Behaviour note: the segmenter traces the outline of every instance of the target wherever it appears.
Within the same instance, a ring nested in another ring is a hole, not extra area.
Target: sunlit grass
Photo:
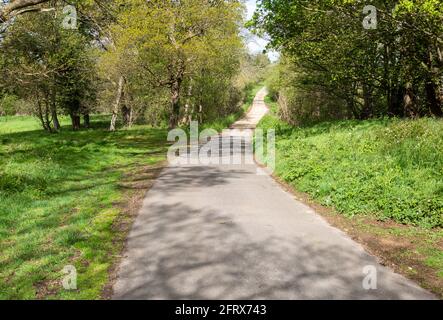
[[[362,121],[339,121],[303,127],[293,127],[281,121],[273,114],[268,114],[259,125],[263,129],[276,129],[276,175],[299,191],[306,193],[315,201],[334,210],[353,221],[359,218],[389,223],[383,228],[357,223],[357,229],[382,238],[389,229],[389,235],[410,243],[410,248],[404,249],[403,254],[413,257],[414,261],[434,270],[428,275],[414,275],[424,285],[441,295],[443,289],[437,285],[433,277],[443,277],[442,231],[443,223],[443,120],[429,118],[414,120],[385,119]],[[395,264],[405,260],[392,252],[390,258]],[[276,103],[267,98],[267,103],[273,111],[277,109]],[[411,272],[407,265],[400,265],[405,274]]]
[[[122,175],[144,165],[154,165],[163,160],[165,153],[166,130],[140,126],[112,133],[105,131],[107,117],[94,117],[93,129],[73,133],[67,126],[59,134],[49,134],[41,130],[33,117],[16,117],[0,123],[0,299],[31,299],[42,297],[77,299],[94,299],[100,297],[101,292],[108,279],[108,270],[121,247],[121,243],[114,243],[116,232],[112,226],[122,212],[115,203],[124,202],[125,189],[121,187]],[[63,266],[73,264],[78,270],[78,290],[71,292],[62,289],[60,283]]]
[[[425,227],[443,227],[443,121],[429,118],[417,120],[403,120],[389,119],[362,121],[342,121],[327,123],[306,127],[291,127],[270,114],[260,123],[263,128],[275,128],[277,136],[277,156],[276,173],[301,191],[308,193],[324,205],[332,206],[344,214],[351,216],[361,214],[371,214],[382,220],[391,219],[397,222]]]

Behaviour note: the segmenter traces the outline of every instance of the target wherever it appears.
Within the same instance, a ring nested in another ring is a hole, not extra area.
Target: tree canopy
[[[172,1],[116,0],[108,1],[94,0],[52,1],[16,0],[5,2],[0,8],[4,31],[0,39],[1,67],[0,95],[8,95],[29,101],[32,111],[40,118],[44,129],[56,132],[59,128],[57,114],[67,114],[71,116],[73,129],[78,129],[80,125],[80,116],[84,115],[84,125],[88,126],[89,112],[97,111],[112,113],[110,129],[115,130],[119,123],[129,126],[136,121],[143,121],[154,124],[167,124],[171,128],[194,120],[205,121],[237,112],[247,83],[257,80],[257,72],[245,70],[266,67],[255,63],[263,57],[253,57],[248,54],[241,32],[244,21],[245,6],[241,0],[190,0]],[[68,29],[63,23],[67,18],[65,7],[68,3],[76,11],[71,25]]]
[[[292,91],[293,101],[288,103],[294,106],[296,98],[306,94],[310,96],[321,95],[324,101],[337,100],[335,109],[346,107],[344,111],[354,117],[362,119],[374,116],[385,115],[416,117],[422,115],[443,116],[442,107],[443,95],[442,91],[443,61],[442,57],[443,21],[443,8],[440,0],[429,0],[371,1],[372,7],[367,8],[367,2],[359,0],[296,0],[292,1],[276,0],[262,0],[250,25],[257,31],[268,34],[271,39],[271,46],[283,51],[285,65],[296,65],[297,80],[293,83],[281,84],[285,87],[297,86],[291,90],[283,88],[282,92]]]

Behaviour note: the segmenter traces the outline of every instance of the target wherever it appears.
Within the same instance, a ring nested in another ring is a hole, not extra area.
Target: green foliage
[[[17,109],[18,99],[16,96],[7,94],[2,97],[0,97],[0,115],[7,116],[15,115],[17,113]]]
[[[49,135],[38,129],[38,123],[33,117],[10,117],[7,122],[0,122],[0,299],[33,299],[37,298],[90,299],[100,299],[104,287],[108,282],[108,271],[122,247],[121,233],[115,226],[120,219],[124,219],[120,203],[124,203],[123,193],[128,196],[131,189],[125,184],[131,171],[144,166],[154,165],[164,160],[166,150],[165,137],[167,131],[140,126],[110,134],[106,129],[110,117],[92,117],[92,129],[75,132],[63,129],[58,135]],[[61,287],[62,271],[65,265],[74,265],[78,271],[78,291],[66,291]],[[70,118],[61,118],[62,126],[69,125]]]
[[[380,219],[391,219],[400,223],[432,227],[443,227],[443,122],[427,118],[415,121],[401,120],[386,120],[329,122],[307,127],[293,127],[278,120],[275,116],[269,115],[259,124],[263,129],[276,128],[277,140],[277,163],[276,174],[302,191],[308,193],[323,204],[334,207],[339,211],[350,216],[362,214],[375,215]]]
[[[136,110],[148,120],[154,117],[155,122],[164,121],[158,117],[168,118],[171,126],[186,123],[191,119],[203,121],[235,112],[240,101],[242,88],[234,85],[240,66],[240,60],[243,55],[244,45],[239,34],[239,28],[241,24],[243,6],[237,1],[211,1],[189,0],[177,2],[131,0],[125,2],[117,16],[118,23],[111,25],[110,29],[116,44],[114,49],[105,54],[102,60],[102,68],[109,76],[109,70],[114,71],[111,75],[115,80],[124,75],[127,82],[125,90],[126,104]]]
[[[51,131],[57,129],[57,113],[69,114],[75,116],[91,112],[94,105],[97,82],[94,50],[88,38],[78,30],[66,30],[62,28],[62,16],[56,13],[61,10],[61,6],[56,6],[56,10],[39,14],[28,14],[17,17],[0,42],[0,51],[2,55],[2,68],[1,72],[4,77],[0,82],[0,87],[4,87],[17,96],[30,102],[31,106],[26,113],[38,116],[46,130]]]
[[[337,119],[343,119],[353,116],[346,110],[346,101],[337,97],[331,96],[324,92],[320,86],[319,86],[306,79],[307,73],[294,66],[286,57],[282,57],[280,63],[275,66],[267,82],[271,98],[279,103],[278,114],[280,118],[292,124],[304,124],[315,123]]]
[[[289,115],[285,118],[294,122],[327,118],[332,115],[343,119],[343,110],[347,110],[344,116],[362,119],[386,115],[402,117],[412,117],[429,115],[443,116],[442,104],[443,48],[443,7],[437,0],[403,1],[376,1],[346,0],[330,1],[320,0],[310,1],[262,0],[251,24],[259,32],[265,32],[270,35],[272,47],[282,50],[284,59],[280,75],[281,81],[277,89],[280,97],[287,102]],[[365,29],[362,24],[364,18],[363,9],[368,3],[377,7],[377,25],[375,29]],[[288,82],[288,72],[282,68],[292,69],[292,82]],[[312,112],[316,105],[323,108]],[[318,100],[311,105],[307,101]]]
[[[27,111],[37,114],[45,130],[52,131],[56,126],[57,114],[71,114],[74,129],[78,128],[79,116],[96,110],[123,115],[123,123],[129,126],[134,122],[162,125],[168,120],[171,126],[187,123],[192,119],[206,122],[238,112],[245,86],[259,80],[261,72],[269,62],[265,55],[250,56],[246,52],[240,30],[243,23],[244,5],[239,1],[204,1],[198,0],[172,1],[114,0],[104,4],[100,1],[75,0],[72,4],[76,6],[79,16],[77,30],[63,30],[62,25],[63,15],[59,14],[65,4],[61,0],[42,4],[43,8],[50,7],[55,9],[42,12],[19,15],[10,25],[0,42],[1,60],[1,74],[0,89],[6,88],[21,98],[25,98],[32,103],[32,110]],[[123,77],[124,83],[122,90],[118,90],[117,85]],[[99,69],[100,78],[96,77]],[[121,93],[117,100],[117,92]]]

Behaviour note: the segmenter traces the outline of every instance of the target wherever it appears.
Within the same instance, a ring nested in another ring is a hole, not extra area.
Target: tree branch
[[[12,17],[27,11],[30,11],[28,10],[24,10],[32,6],[48,2],[50,0],[12,0],[11,2],[0,8],[0,23],[2,23],[6,22]]]

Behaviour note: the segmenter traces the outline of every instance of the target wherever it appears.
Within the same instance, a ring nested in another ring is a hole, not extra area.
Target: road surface
[[[435,297],[403,277],[382,266],[359,245],[339,230],[331,226],[311,209],[286,192],[268,175],[256,174],[261,170],[254,164],[235,165],[171,165],[165,169],[145,198],[143,206],[133,226],[128,239],[127,250],[119,268],[117,281],[114,286],[114,299],[333,299],[427,299]],[[264,89],[259,92],[247,117],[234,125],[230,135],[235,139],[243,139],[243,129],[253,128],[268,110],[263,101],[266,93]],[[369,286],[375,284],[378,288],[368,290]],[[239,153],[244,147],[233,151]]]

